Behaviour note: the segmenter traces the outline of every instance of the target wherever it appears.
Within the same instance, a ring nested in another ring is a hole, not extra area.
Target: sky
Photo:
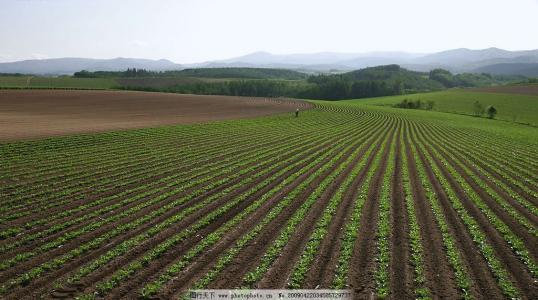
[[[177,63],[189,63],[230,58],[258,51],[266,51],[277,54],[331,52],[360,53],[378,51],[401,51],[419,53],[428,53],[457,48],[481,49],[495,47],[511,50],[538,49],[538,0],[324,0],[84,0],[0,0],[0,62],[25,59],[71,57],[107,58],[126,57],[157,59],[169,59]]]

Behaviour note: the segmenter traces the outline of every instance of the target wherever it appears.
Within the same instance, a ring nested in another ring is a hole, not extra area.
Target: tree
[[[493,119],[495,116],[497,112],[496,108],[495,107],[490,105],[490,106],[487,107],[486,110],[488,117],[488,118]]]
[[[483,106],[479,101],[475,101],[473,105],[473,114],[476,116],[482,116],[484,114],[484,110]]]
[[[431,100],[428,100],[426,103],[425,108],[428,110],[432,110],[435,104],[435,102]]]
[[[455,87],[457,84],[454,77],[449,71],[442,69],[435,69],[430,71],[429,75],[429,79],[437,81],[444,85],[445,87],[452,88],[450,87]]]

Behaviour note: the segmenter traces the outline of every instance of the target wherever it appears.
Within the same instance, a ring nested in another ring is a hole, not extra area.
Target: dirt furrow
[[[226,268],[221,274],[227,274],[209,286],[212,288],[217,288],[236,287],[240,285],[244,276],[247,272],[255,267],[265,252],[267,248],[276,237],[287,221],[302,204],[323,178],[327,176],[341,161],[336,163],[334,167],[323,174],[321,178],[310,184],[308,188],[293,202],[292,206],[283,212],[267,227],[271,229],[264,231],[244,249],[240,253],[231,265]]]
[[[346,178],[351,172],[355,165],[362,159],[362,155],[357,155],[347,167],[323,193],[313,206],[305,217],[305,222],[302,222],[296,229],[290,241],[282,251],[281,255],[276,260],[260,282],[257,285],[258,288],[285,288],[287,283],[288,278],[305,247],[314,228],[318,219],[319,219],[332,196]],[[375,155],[370,155],[367,162],[366,169],[372,161]]]
[[[470,155],[465,157],[470,160],[474,164],[475,164],[497,180],[498,180],[505,184],[511,189],[526,200],[530,202],[535,205],[538,205],[538,199],[532,195],[522,189],[520,186],[516,185],[502,176],[491,168],[482,162],[478,160],[475,156]],[[446,137],[446,132],[441,132],[438,128],[435,132],[437,133],[437,137],[444,139],[450,140],[450,137]],[[444,148],[454,155],[461,157],[461,154],[451,146]],[[485,176],[479,171],[476,175],[481,176],[481,180]],[[500,190],[497,185],[493,184],[491,187],[497,190]],[[503,170],[509,174],[508,170]],[[515,176],[509,175],[513,178]],[[489,163],[493,163],[490,160]],[[521,206],[518,202],[519,206]]]
[[[476,298],[498,299],[502,298],[502,292],[499,288],[484,258],[479,253],[467,229],[450,202],[440,183],[434,174],[432,169],[422,152],[418,151],[419,157],[426,170],[427,175],[439,200],[441,208],[448,224],[452,235],[456,241],[461,254],[466,263],[466,268],[469,272],[474,283],[472,293]],[[412,142],[417,143],[417,141]]]
[[[129,261],[136,258],[138,256],[155,245],[163,241],[168,237],[177,232],[177,228],[184,228],[193,222],[175,225],[173,228],[168,229],[162,233],[148,241],[149,245],[145,244],[118,259],[109,265],[111,266],[100,272],[93,274],[86,278],[83,284],[78,286],[88,286],[92,283],[102,279],[113,272],[119,267],[123,266]],[[196,243],[210,232],[217,228],[227,220],[226,216],[230,216],[239,212],[246,205],[251,202],[257,197],[276,184],[277,181],[270,183],[270,186],[258,191],[255,195],[251,196],[240,206],[236,207],[230,212],[213,223],[211,223],[207,229],[197,233],[197,235],[191,239],[187,240],[176,249],[188,249],[191,245]],[[309,155],[318,150],[323,149],[331,144],[330,142],[310,149],[305,155]],[[240,193],[234,193],[234,194],[218,200],[219,203],[224,203]],[[172,258],[176,258],[178,254],[184,252],[179,250],[166,254]],[[252,184],[254,185],[257,183],[253,183],[248,186],[243,187],[241,191],[247,190]],[[163,260],[159,260],[159,264],[161,267],[165,265]],[[192,221],[196,220],[196,217],[189,217]],[[198,218],[203,216],[197,212]],[[132,282],[135,282],[138,277],[135,277]],[[287,177],[284,174],[280,179]],[[345,135],[338,138],[344,138],[347,136]],[[263,178],[266,178],[271,175],[268,175]],[[142,277],[146,279],[147,275]],[[214,207],[213,203],[210,207]],[[301,156],[299,159],[305,156]],[[260,182],[264,180],[259,180]]]
[[[471,178],[467,175],[463,169],[455,163],[454,159],[437,146],[432,144],[429,144],[433,147],[443,156],[445,160],[451,164],[456,170],[480,197],[486,204],[504,223],[508,225],[513,232],[521,238],[528,248],[530,253],[535,260],[538,256],[538,247],[534,247],[538,244],[538,238],[530,233],[527,228],[524,227],[506,212],[498,203]],[[483,175],[481,179],[485,180]]]
[[[453,271],[448,262],[444,248],[441,233],[436,223],[434,215],[426,197],[425,192],[419,177],[416,163],[411,153],[411,147],[409,142],[409,138],[406,131],[406,136],[404,136],[404,142],[408,164],[411,188],[411,192],[413,195],[415,210],[421,235],[423,250],[423,259],[427,286],[431,292],[433,298],[448,299],[460,298],[460,294],[458,291],[454,280]]]
[[[179,172],[190,170],[193,166],[199,166],[203,164],[209,164],[229,157],[243,154],[253,150],[274,144],[274,142],[268,142],[239,150],[225,155],[211,156],[202,161],[193,161],[189,166],[184,166],[155,175],[145,176],[135,183],[129,184],[120,188],[115,187],[105,192],[90,194],[82,199],[73,201],[59,207],[54,207],[50,209],[43,210],[34,214],[20,218],[2,225],[3,226],[14,226],[24,224],[31,221],[46,217],[59,212],[75,208],[81,205],[90,203],[95,201],[139,186],[145,184],[156,181]],[[25,231],[25,234],[30,234],[51,226],[58,222],[57,220],[55,223],[50,223],[37,226],[28,231]],[[108,205],[109,202],[94,207],[91,209],[98,209]],[[86,213],[86,211],[84,211],[71,216],[70,217],[80,216]],[[4,243],[4,241],[0,241],[0,245]],[[75,195],[70,195],[69,197],[77,196]]]
[[[234,261],[221,273],[226,274],[226,277],[212,284],[224,288],[239,286],[245,273],[252,268],[264,252],[280,231],[279,228],[282,228],[295,211],[300,207],[310,192],[314,190],[316,186],[346,158],[345,154],[339,161],[322,175],[313,181],[303,194],[280,214],[271,224],[267,226],[270,230],[262,231],[258,237],[249,243],[249,245],[238,254]],[[173,292],[177,295],[182,293],[185,289],[207,271],[209,265],[195,273],[188,271],[178,277],[178,281],[171,284],[165,293],[165,297],[170,296]],[[214,257],[208,257],[205,264],[214,263]],[[367,151],[364,148],[361,152]],[[377,136],[381,135],[378,132]]]
[[[363,207],[358,236],[354,246],[353,253],[350,264],[352,267],[348,279],[349,288],[353,290],[354,295],[356,299],[368,299],[372,298],[375,292],[375,288],[374,275],[376,271],[375,253],[377,253],[376,246],[377,225],[379,212],[379,199],[383,177],[385,172],[391,143],[393,142],[394,132],[394,128],[385,147],[382,158],[371,182],[368,192],[368,196]]]
[[[394,170],[392,177],[391,215],[391,258],[390,262],[391,276],[390,281],[391,291],[390,296],[394,299],[409,299],[413,298],[413,270],[410,264],[409,251],[410,246],[409,241],[408,217],[405,205],[405,198],[403,186],[402,175],[401,130],[400,128],[396,142]]]
[[[449,160],[454,167],[461,173],[464,174],[462,168],[453,164],[456,160],[469,169],[478,177],[505,200],[515,209],[535,226],[538,226],[538,216],[533,214],[505,191],[489,179],[487,175],[494,175],[489,172],[485,174],[477,169],[477,168],[464,159],[462,155],[449,148],[446,146],[444,147],[438,143],[430,143],[434,148],[444,154],[445,159]],[[481,198],[487,199],[489,207],[497,213],[498,210],[502,210],[494,200],[488,195],[472,180],[468,177],[464,177],[469,185],[470,184],[476,192],[480,194]],[[521,227],[521,226],[518,222],[516,226],[509,225],[512,229],[516,227],[525,232],[523,238],[531,241],[533,245],[538,245],[538,239],[534,236],[529,234],[527,229]],[[513,224],[514,220],[510,219]]]
[[[147,229],[186,208],[190,205],[219,192],[227,187],[240,182],[242,179],[247,178],[256,172],[256,169],[231,182],[221,186],[194,198],[179,207],[156,218],[140,227],[121,236],[121,238],[116,238],[105,246],[81,256],[76,260],[68,263],[62,268],[45,275],[41,278],[30,284],[35,289],[41,288],[51,283],[47,278],[57,278],[67,273],[81,265],[95,258],[116,246],[123,241],[135,236],[141,233]],[[239,194],[248,188],[245,186],[235,191],[224,198],[218,200],[205,207],[201,210],[183,220],[182,225],[186,226],[212,210],[222,205],[228,200]],[[39,257],[39,261],[46,261],[58,255],[49,256],[45,255]],[[259,183],[279,170],[274,170],[262,178],[257,180]],[[150,212],[151,210],[145,209],[144,212]],[[123,256],[122,259],[127,259],[127,256]],[[112,226],[117,226],[117,224],[112,224]],[[17,290],[12,293],[16,294]],[[112,271],[115,269],[108,269]]]
[[[282,175],[278,178],[246,199],[239,205],[235,207],[213,222],[203,229],[197,232],[193,237],[186,240],[178,246],[147,266],[136,275],[116,288],[107,296],[113,299],[122,298],[137,298],[141,286],[160,272],[164,270],[179,257],[184,254],[195,245],[199,243],[204,237],[216,230],[243,210],[254,201],[275,187],[286,178],[299,170],[315,158],[313,156],[310,160],[296,167]],[[249,228],[255,225],[259,219],[253,219],[251,224],[247,223],[243,223],[238,226],[240,232],[239,235]],[[223,237],[224,245],[221,250],[222,251],[227,247],[235,240],[233,236]],[[266,203],[262,210],[267,210],[271,208],[270,203]],[[152,246],[157,245],[157,242],[151,242]],[[171,232],[171,234],[177,233],[177,229]],[[165,238],[159,240],[161,243]],[[99,278],[103,278],[100,274]]]
[[[524,271],[527,269],[519,259],[518,259],[510,248],[506,241],[487,219],[487,218],[480,210],[466,195],[464,191],[441,162],[438,157],[432,154],[431,150],[426,147],[427,151],[432,155],[434,161],[458,196],[467,211],[476,221],[479,225],[481,230],[485,233],[488,240],[496,251],[497,256],[504,266],[511,274],[518,288],[530,299],[534,299],[538,298],[538,284],[529,273]],[[490,290],[492,290],[490,285]]]
[[[51,241],[67,233],[81,228],[93,222],[102,220],[105,218],[113,216],[118,213],[118,209],[108,213],[86,220],[81,223],[50,235],[44,238],[27,243],[22,246],[7,252],[0,255],[0,259],[4,259],[10,255],[13,251],[17,251],[19,253],[30,250],[40,245]],[[188,194],[201,187],[203,185],[198,185],[187,190],[174,197],[165,200],[150,206],[146,209],[154,208],[154,209],[166,204],[180,197]],[[173,191],[175,187],[171,187],[166,189],[158,190],[160,186],[165,186],[167,183],[162,183],[152,189],[159,191],[151,196],[152,199],[169,191]],[[121,210],[123,211],[147,201],[146,197],[122,207]],[[133,195],[130,194],[110,201],[102,205],[113,205]],[[298,149],[290,152],[284,151],[275,153],[275,155],[290,155],[298,153]],[[213,179],[215,181],[225,179],[228,175],[225,174]],[[141,212],[139,212],[129,217],[127,220],[131,220],[138,217]],[[61,220],[68,221],[75,217],[71,216]],[[244,167],[253,166],[259,162],[254,162]],[[91,212],[99,208],[93,208],[85,213]],[[52,223],[55,224],[60,224],[60,221]],[[104,226],[100,231],[105,230]],[[206,185],[210,183],[206,181]],[[206,174],[202,176],[208,176]]]

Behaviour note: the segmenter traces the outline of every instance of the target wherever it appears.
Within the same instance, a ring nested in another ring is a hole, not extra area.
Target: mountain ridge
[[[275,54],[265,51],[259,51],[236,57],[220,60],[215,60],[198,63],[180,64],[164,59],[155,60],[149,59],[127,58],[99,59],[70,57],[64,58],[28,60],[6,63],[0,63],[0,73],[18,73],[48,75],[57,75],[72,74],[80,70],[97,71],[120,71],[129,68],[140,68],[153,71],[178,70],[189,68],[212,68],[235,67],[268,68],[276,68],[298,70],[306,72],[341,72],[382,65],[397,64],[415,71],[427,71],[438,68],[443,68],[455,73],[477,72],[490,65],[496,65],[495,70],[502,69],[502,64],[506,64],[508,74],[513,74],[522,68],[510,68],[507,64],[533,64],[538,63],[538,49],[530,50],[512,51],[491,47],[484,49],[476,49],[460,48],[432,53],[416,53],[396,51],[383,51],[363,53],[351,53],[329,52],[282,54]]]

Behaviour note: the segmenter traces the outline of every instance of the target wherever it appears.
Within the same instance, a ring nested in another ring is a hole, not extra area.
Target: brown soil
[[[488,268],[486,261],[479,255],[471,237],[463,223],[452,206],[444,190],[427,161],[423,152],[417,151],[420,159],[425,167],[427,175],[439,200],[441,208],[446,219],[451,234],[457,242],[461,254],[465,263],[466,269],[471,275],[474,284],[471,292],[475,297],[491,299],[500,299],[499,297],[502,293],[495,283],[495,280]],[[440,273],[435,265],[433,266],[434,274],[426,274],[426,277],[439,276],[447,276],[447,274]],[[453,275],[453,272],[448,273]],[[445,252],[445,258],[447,257]]]
[[[333,169],[328,170],[317,179],[298,197],[300,200],[294,201],[294,203],[277,217],[268,228],[272,230],[265,231],[257,238],[249,244],[247,248],[239,254],[232,264],[223,271],[223,274],[228,274],[217,282],[211,287],[220,288],[232,286],[240,286],[244,274],[253,268],[258,262],[265,250],[277,236],[281,228],[285,225],[287,221],[306,199],[324,177],[326,177]]]
[[[339,206],[329,226],[328,232],[325,237],[320,246],[319,252],[312,265],[307,275],[304,285],[305,288],[330,288],[333,279],[336,273],[336,269],[340,252],[342,237],[343,233],[343,229],[351,214],[356,201],[356,197],[366,178],[366,175],[381,145],[378,140],[375,148],[366,162],[365,166],[355,178],[345,193],[342,202]]]
[[[382,158],[369,186],[368,195],[362,210],[362,216],[358,234],[350,264],[351,268],[348,280],[349,288],[353,290],[354,298],[359,299],[370,299],[374,297],[375,289],[375,284],[374,275],[377,267],[375,259],[377,251],[376,246],[376,241],[379,206],[379,197],[381,190],[381,185],[386,168],[391,143],[393,142],[394,132],[393,132],[386,143]]]
[[[309,222],[301,222],[295,230],[290,242],[282,249],[282,253],[273,264],[264,277],[257,285],[258,288],[286,288],[288,279],[296,263],[300,258],[305,247],[317,222],[323,213],[331,198],[331,197],[356,165],[361,159],[368,148],[364,146],[360,152],[334,180],[312,206],[305,218]],[[368,159],[366,169],[372,163],[374,156],[370,155]],[[332,233],[327,233],[328,237]]]
[[[430,291],[434,299],[442,299],[459,298],[459,294],[457,290],[453,276],[451,277],[452,271],[443,248],[444,247],[441,233],[437,225],[431,208],[426,197],[424,188],[420,181],[416,163],[411,153],[411,148],[407,132],[404,137],[411,187],[411,191],[414,201],[414,206],[423,246],[423,259],[425,270],[426,284]]]
[[[172,263],[199,242],[202,237],[206,236],[217,229],[226,222],[230,220],[254,201],[273,188],[286,178],[303,167],[316,157],[310,157],[307,161],[303,162],[257,191],[246,199],[240,204],[214,221],[207,227],[197,232],[195,236],[175,247],[173,251],[168,252],[157,261],[149,265],[141,271],[139,275],[131,279],[111,292],[113,298],[118,298],[122,297],[131,298],[136,298],[139,292],[139,288],[150,280],[155,279]],[[288,187],[278,195],[280,197],[274,197],[265,202],[262,206],[222,238],[216,245],[204,252],[199,261],[194,262],[184,271],[190,275],[186,276],[178,276],[178,283],[182,283],[182,279],[193,279],[196,273],[210,263],[215,262],[215,258],[230,246],[238,238],[258,223],[261,219],[276,203],[284,193],[292,190],[298,183]],[[308,156],[321,149],[329,147],[331,143],[330,142],[314,147],[307,151],[303,156]],[[146,250],[154,246],[158,243],[152,242]],[[177,229],[171,231],[171,234],[177,232]],[[295,161],[302,159],[298,157]],[[313,172],[314,168],[308,171]],[[255,184],[250,184],[249,188]]]
[[[513,94],[534,95],[538,95],[538,84],[533,84],[535,85],[523,85],[503,86],[489,87],[481,88],[477,88],[467,89],[470,91],[484,92],[493,93],[502,93]]]
[[[530,273],[525,272],[526,269],[522,262],[517,258],[507,242],[488,220],[487,218],[473,202],[466,196],[464,190],[450,174],[444,165],[440,161],[438,157],[433,157],[434,161],[437,165],[458,196],[463,205],[471,216],[475,219],[493,247],[495,249],[499,259],[504,265],[506,269],[510,272],[517,286],[527,295],[531,295],[533,298],[538,297],[538,286]],[[431,150],[427,149],[431,154]]]
[[[0,226],[0,228],[11,226],[15,224],[23,224],[29,221],[39,219],[70,208],[76,208],[78,205],[91,203],[91,202],[116,193],[140,186],[142,184],[149,183],[164,178],[169,175],[187,170],[194,166],[185,166],[174,169],[162,174],[154,176],[149,176],[143,180],[137,182],[121,189],[112,189],[107,192],[88,196],[81,199],[53,209],[43,211],[18,219],[13,222],[9,222],[5,225]],[[37,226],[33,227],[25,233],[30,234],[69,220],[75,218],[79,217],[96,210],[119,202],[133,195],[131,193],[126,195],[93,207],[91,209],[82,211],[61,219],[57,220]],[[232,156],[240,155],[261,145],[252,145],[253,148],[246,147],[233,153],[214,157],[210,157],[207,161],[199,162],[196,163],[211,163],[223,160]],[[72,230],[78,228],[87,223],[96,220],[93,218],[79,224],[75,227],[69,227],[61,231],[49,236],[45,239],[39,241],[43,243],[53,239],[63,234],[67,230]],[[159,189],[152,197],[163,194],[174,189],[173,187]],[[125,210],[147,200],[143,198],[121,208]],[[15,241],[19,238],[16,236],[11,239],[0,241],[0,245],[8,244]],[[114,210],[111,212],[98,217],[103,218],[114,215]],[[38,240],[30,243],[24,243],[28,246],[35,246]],[[233,165],[233,163],[222,165],[222,168]],[[4,259],[6,253],[1,253],[0,259]],[[204,174],[195,178],[206,176],[208,174]],[[218,179],[222,179],[226,176],[222,176]],[[160,186],[164,186],[163,182]]]
[[[285,195],[289,193],[299,185],[303,181],[307,178],[318,168],[328,161],[330,157],[321,162],[315,167],[303,173],[296,179],[281,190],[269,199],[257,210],[227,234],[217,243],[206,251],[189,266],[185,269],[174,279],[168,283],[161,296],[165,298],[179,298],[180,294],[184,292],[186,287],[205,274],[213,265],[217,261],[215,259],[243,235],[257,225],[269,211],[281,201]],[[310,162],[315,158],[311,157],[306,163]],[[331,147],[325,146],[326,150]],[[177,297],[172,296],[175,294],[179,295]],[[338,149],[342,150],[343,146]],[[305,166],[303,163],[301,168]],[[158,274],[154,274],[155,278]],[[231,287],[231,284],[226,285]]]
[[[81,265],[88,259],[93,259],[111,249],[123,241],[128,239],[148,229],[169,217],[198,202],[229,187],[245,178],[253,175],[259,171],[255,170],[246,174],[241,177],[219,186],[196,197],[166,213],[144,224],[140,227],[118,237],[104,246],[85,255],[83,255],[60,270],[52,273],[48,276],[44,276],[31,284],[32,289],[41,289],[48,286],[54,282],[49,278],[56,278],[63,275],[76,267]],[[173,234],[177,232],[178,228],[186,228],[191,224],[206,214],[229,201],[235,196],[250,188],[250,186],[244,186],[239,189],[234,191],[228,195],[193,213],[180,222],[176,225],[162,232],[145,243],[127,254],[117,259],[119,262],[113,262],[95,275],[85,279],[85,284],[99,280],[117,269],[118,264],[121,262],[125,263],[135,258],[149,248],[150,249]],[[83,243],[104,233],[121,224],[126,223],[155,209],[153,205],[143,209],[138,213],[124,220],[102,227],[95,231],[78,238],[70,244],[39,256],[1,275],[8,277],[43,262],[52,257],[56,257],[78,246]],[[168,202],[175,200],[192,191],[190,190],[166,200]],[[214,228],[223,222],[228,218],[222,218],[221,221],[214,221],[210,227]],[[270,173],[257,180],[253,184],[260,182],[265,178],[279,170],[275,170]],[[245,208],[241,205],[233,208],[236,213]],[[205,234],[197,234],[194,238],[199,241]],[[12,295],[18,295],[19,292],[24,292],[28,287],[23,290],[15,290]],[[286,155],[292,155],[295,153],[291,152]],[[217,181],[219,177],[212,180]],[[269,167],[268,165],[259,168]]]
[[[68,242],[60,248],[55,251],[63,253],[85,242],[118,226],[132,221],[137,218],[141,217],[148,212],[150,212],[179,198],[202,188],[211,182],[206,182],[200,185],[195,186],[175,196],[166,199],[155,204],[151,205],[128,217],[114,223],[102,226],[94,231],[88,233],[77,237],[75,244]],[[77,225],[50,235],[45,238],[26,243],[15,249],[19,253],[28,251],[43,244],[54,240],[62,236],[68,232],[74,231],[87,225],[115,215],[117,212],[113,211],[91,219],[89,219]],[[144,198],[133,203],[122,207],[122,210],[126,210],[147,200]],[[168,191],[175,189],[173,188],[163,189],[151,197],[153,198]],[[217,192],[232,184],[233,182],[224,186],[213,189],[212,192]],[[225,179],[227,175],[222,175],[213,179],[215,181]],[[7,272],[4,274],[0,274],[0,282],[5,276],[9,277],[11,273]],[[122,200],[124,198],[120,198],[106,203],[109,205]],[[41,262],[33,260],[29,262],[33,266]],[[64,219],[64,221],[74,218],[74,215]],[[15,256],[10,250],[7,254],[10,256]],[[288,152],[287,155],[292,155],[297,153],[295,152]],[[0,258],[4,260],[6,255],[2,254]],[[179,207],[187,207],[189,202]],[[35,259],[42,257],[48,254],[42,254]],[[114,242],[115,244],[123,239],[119,239]],[[89,212],[81,212],[80,215],[82,215]],[[237,167],[234,171],[240,171]],[[90,212],[98,208],[94,208],[89,211]],[[252,171],[251,175],[255,174]]]
[[[401,129],[397,136],[395,154],[394,170],[392,176],[391,218],[391,226],[392,230],[390,238],[391,242],[391,259],[390,264],[391,272],[390,285],[392,286],[391,293],[392,299],[409,299],[413,298],[413,269],[409,257],[409,233],[408,218],[405,203],[405,195],[403,187],[402,172],[402,168]]]
[[[219,258],[239,240],[259,224],[263,217],[307,179],[309,183],[230,260],[208,285],[209,288],[239,288],[246,273],[255,269],[290,219],[322,181],[350,156],[353,150],[357,153],[315,201],[269,269],[253,286],[259,288],[284,288],[327,204],[360,160],[365,160],[365,166],[351,181],[334,213],[301,288],[330,288],[336,272],[344,230],[368,170],[373,173],[359,223],[346,283],[357,299],[375,299],[376,287],[379,199],[388,159],[394,160],[394,171],[390,175],[390,232],[389,299],[410,299],[415,297],[414,267],[410,261],[409,219],[403,185],[408,179],[411,186],[409,199],[416,213],[422,243],[425,283],[433,299],[456,299],[462,297],[446,252],[441,231],[428,197],[434,195],[462,261],[463,267],[471,282],[471,295],[478,299],[504,299],[498,283],[443,186],[445,180],[494,249],[495,255],[524,299],[538,299],[538,287],[535,279],[507,243],[448,169],[452,167],[481,199],[526,245],[532,258],[536,259],[538,251],[532,247],[537,241],[486,192],[494,191],[534,225],[538,224],[538,219],[517,201],[516,194],[495,184],[492,178],[498,179],[532,202],[531,195],[517,188],[520,177],[514,177],[516,185],[486,166],[486,161],[501,165],[503,160],[494,161],[495,153],[482,157],[480,149],[468,156],[458,151],[458,144],[448,145],[442,141],[456,141],[465,134],[455,129],[410,121],[405,118],[344,109],[336,111],[329,119],[335,127],[346,128],[336,135],[329,129],[312,130],[311,124],[301,123],[301,131],[280,132],[261,137],[224,131],[213,137],[209,134],[178,136],[159,136],[156,145],[171,151],[161,152],[165,158],[159,161],[142,151],[133,151],[129,158],[115,161],[105,154],[102,160],[85,144],[76,146],[96,156],[96,160],[87,160],[73,168],[62,152],[52,154],[50,162],[11,163],[6,174],[23,178],[20,182],[10,181],[7,189],[0,189],[0,196],[8,195],[4,208],[13,203],[21,206],[0,212],[0,231],[33,220],[47,220],[32,228],[27,228],[21,234],[0,240],[0,247],[19,242],[31,233],[37,233],[147,191],[155,192],[113,211],[75,223],[36,240],[18,244],[15,248],[0,253],[2,263],[16,255],[33,251],[37,254],[0,272],[0,285],[8,285],[0,299],[71,298],[96,291],[95,287],[179,232],[186,232],[185,238],[120,282],[103,297],[109,299],[135,299],[140,297],[141,288],[156,279],[225,223],[244,211],[248,206],[293,174],[297,176],[265,200],[260,206],[223,234],[220,239],[189,259],[189,263],[159,290],[156,298],[165,299],[178,298],[214,268]],[[185,202],[123,234],[104,240],[100,245],[47,270],[37,278],[11,286],[12,280],[45,262],[49,262],[121,225],[137,219],[182,196],[188,196]],[[166,219],[215,195],[219,195],[209,203],[110,260],[75,284],[67,284],[66,280],[88,263],[94,261],[124,241],[145,232]],[[61,247],[39,251],[40,246],[102,219],[110,218],[127,209],[174,190],[189,181],[192,174],[194,185],[131,214],[62,242]],[[69,216],[48,218],[66,210],[126,191],[140,184],[154,182],[170,175],[178,176],[144,191],[132,191]],[[195,231],[191,230],[194,223],[248,191],[257,184],[261,185],[241,201]],[[217,148],[213,151],[197,153],[196,159],[173,152],[177,147]],[[320,150],[327,155],[317,166],[306,169],[306,165],[318,157],[313,154]],[[343,154],[338,161],[319,174],[315,172],[337,154]],[[271,154],[258,161],[241,164],[237,157],[251,158],[265,153]],[[420,161],[424,165],[426,179],[432,186],[423,185],[417,168]],[[464,166],[487,184],[486,190],[465,173]],[[1,220],[10,213],[37,212],[14,220]],[[252,103],[291,107],[266,99],[255,99]],[[408,162],[409,178],[405,178],[402,171],[404,154]],[[34,93],[84,93],[77,91],[30,91]],[[268,181],[268,179],[290,164],[298,164]],[[209,166],[216,162],[223,174],[213,172]],[[92,182],[91,169],[97,162],[99,167]],[[121,144],[105,151],[125,151]],[[396,154],[389,158],[390,145],[395,144]],[[141,177],[131,183],[129,175],[139,173]],[[486,144],[501,152],[502,144]],[[417,162],[410,152],[417,145]],[[381,158],[376,169],[372,169],[375,157]],[[296,155],[288,164],[276,164]],[[239,176],[232,176],[245,168],[249,171]],[[59,202],[57,207],[44,208],[47,204]],[[155,95],[161,94],[124,92],[128,94]],[[431,164],[427,156],[436,153]],[[149,164],[157,170],[144,170]],[[168,95],[174,97],[200,97],[196,96]],[[207,178],[205,182],[196,181],[200,177]],[[65,189],[71,190],[64,195],[59,192]],[[165,187],[170,181],[178,185]],[[367,149],[374,149],[366,158]],[[76,190],[77,182],[84,188]],[[435,165],[441,174],[434,173]],[[67,163],[56,168],[56,163]],[[214,138],[214,146],[208,141]],[[245,179],[253,179],[241,185]]]
[[[160,126],[162,125],[187,124],[220,120],[248,118],[288,112],[292,113],[297,107],[303,109],[311,107],[309,103],[301,101],[290,101],[268,100],[263,98],[220,96],[186,95],[180,94],[121,91],[40,90],[0,90],[0,140],[15,140],[81,133]]]
[[[453,157],[459,157],[459,155],[445,153],[446,150],[442,149],[437,145],[431,144],[460,174],[464,174],[464,179],[488,206],[504,223],[508,225],[513,232],[520,237],[526,243],[529,250],[534,259],[538,256],[538,249],[533,245],[538,245],[538,238],[532,234],[521,224],[510,215],[485,191],[469,176],[467,176],[464,170],[454,162]],[[517,210],[519,214],[521,214],[536,226],[536,224],[538,217],[533,214],[518,203],[481,173],[466,163],[462,162],[466,167],[470,169],[493,190],[495,191]]]

